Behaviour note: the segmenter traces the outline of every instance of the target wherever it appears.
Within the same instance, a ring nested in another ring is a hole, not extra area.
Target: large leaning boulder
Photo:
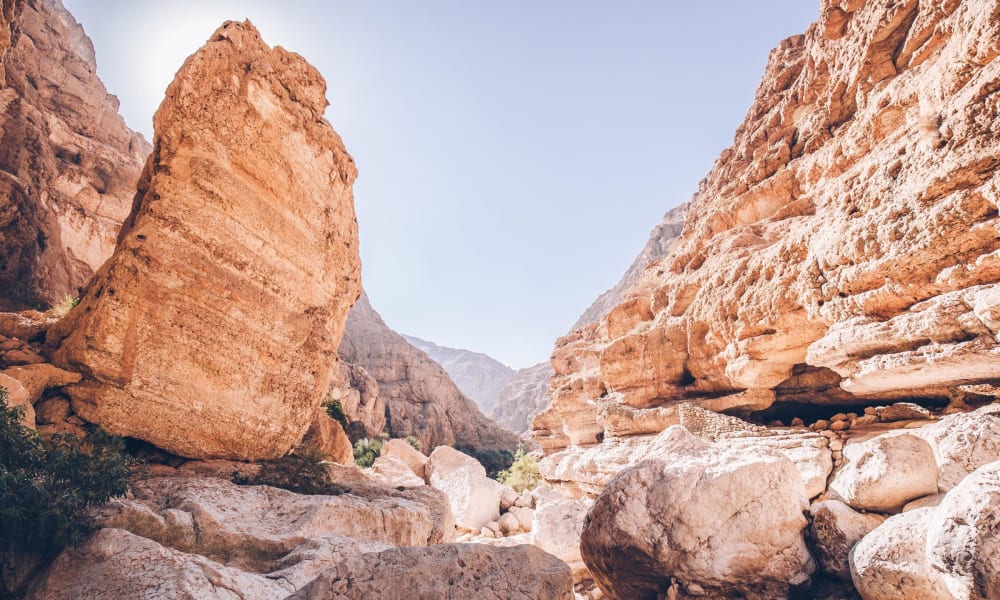
[[[651,459],[625,470],[610,482],[589,511],[581,536],[581,554],[601,589],[613,599],[654,599],[668,590],[680,597],[703,595],[722,597],[738,594],[746,598],[775,598],[785,596],[790,586],[806,584],[816,568],[803,538],[807,500],[798,471],[790,460],[776,450],[732,451],[721,444],[703,443],[680,426],[669,428],[661,441],[665,452],[659,459]]]
[[[283,455],[300,441],[330,382],[346,315],[360,291],[357,231],[351,187],[357,171],[339,136],[322,117],[327,104],[323,78],[301,56],[265,44],[251,23],[227,22],[181,67],[154,119],[155,146],[140,179],[136,201],[120,235],[117,248],[68,317],[50,329],[47,341],[58,364],[86,375],[81,383],[67,388],[77,414],[115,434],[139,438],[177,455],[196,458],[266,459]]]
[[[436,600],[444,598],[464,598],[542,600],[572,600],[574,596],[570,569],[556,558],[533,546],[523,545],[508,548],[474,544],[449,544],[425,548],[399,548],[353,556],[290,596],[288,600],[360,600],[377,598],[381,600]]]
[[[503,486],[486,476],[485,468],[475,459],[448,446],[439,446],[431,454],[427,465],[428,479],[430,485],[444,492],[448,499],[458,527],[477,532],[488,523],[499,519],[500,513],[499,509]]]

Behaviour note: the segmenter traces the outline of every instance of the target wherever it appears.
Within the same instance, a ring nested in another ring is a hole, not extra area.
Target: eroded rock
[[[811,504],[810,511],[812,515],[811,531],[812,546],[821,569],[826,573],[843,580],[851,581],[849,562],[850,551],[864,536],[877,527],[885,520],[884,516],[876,514],[865,514],[857,512],[847,505],[837,500],[827,500]]]
[[[356,224],[351,187],[357,172],[340,139],[322,116],[326,105],[324,80],[302,57],[279,48],[269,49],[251,24],[228,22],[181,67],[154,119],[155,147],[139,182],[137,199],[114,254],[100,270],[78,306],[48,332],[56,363],[85,373],[84,382],[67,388],[75,413],[113,433],[142,439],[174,454],[195,458],[262,459],[280,457],[300,441],[328,386],[346,313],[360,292]]]
[[[921,438],[908,434],[884,434],[866,441],[846,444],[843,451],[846,462],[835,474],[828,488],[847,504],[857,509],[891,512],[898,511],[908,502],[920,497],[937,493],[938,471],[932,448]]]
[[[807,583],[816,568],[803,538],[807,502],[798,472],[790,460],[778,452],[761,449],[753,453],[728,451],[724,446],[700,441],[678,426],[664,432],[672,438],[663,442],[670,450],[658,459],[650,459],[619,474],[598,497],[589,512],[581,536],[581,553],[597,583],[610,598],[655,599],[676,581],[684,590],[696,585],[710,595],[740,594],[749,598],[775,598],[786,594],[790,586]]]

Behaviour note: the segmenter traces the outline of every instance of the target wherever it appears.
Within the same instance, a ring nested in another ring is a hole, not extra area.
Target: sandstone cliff
[[[513,449],[517,447],[517,436],[483,416],[475,404],[462,394],[442,367],[387,326],[371,305],[366,295],[362,296],[350,311],[339,353],[344,361],[361,366],[378,382],[380,393],[386,404],[387,420],[386,429],[394,437],[415,436],[428,451],[438,445],[469,446],[479,449]]]
[[[502,391],[515,373],[512,369],[486,354],[441,346],[412,336],[403,335],[404,339],[414,347],[424,352],[433,360],[442,366],[459,389],[466,397],[474,401],[484,414],[490,414]]]
[[[553,405],[535,421],[535,436],[550,450],[573,444],[590,444],[608,436],[654,433],[677,421],[676,406],[682,399],[707,408],[751,415],[779,403],[863,403],[901,397],[930,402],[992,401],[1000,375],[1000,322],[997,315],[1000,273],[997,207],[1000,182],[997,138],[1000,109],[996,92],[1000,66],[1000,4],[994,0],[943,3],[826,0],[819,19],[805,34],[787,39],[774,50],[754,101],[730,148],[722,153],[690,206],[683,232],[668,257],[639,281],[605,319],[561,339],[554,353]]]
[[[357,171],[341,140],[324,119],[326,82],[302,57],[279,48],[269,49],[251,24],[227,22],[181,67],[154,119],[155,146],[143,172],[133,209],[122,229],[116,251],[95,277],[79,305],[47,333],[55,362],[85,374],[83,382],[68,389],[76,414],[114,433],[139,438],[180,456],[255,459],[282,456],[301,439],[329,384],[337,362],[336,350],[348,310],[360,292],[356,225],[351,187]]]
[[[585,327],[601,319],[620,302],[627,291],[637,283],[647,268],[667,255],[670,248],[681,232],[688,204],[686,203],[668,211],[661,222],[652,230],[646,244],[617,284],[599,296],[584,312],[573,326],[572,331]],[[530,429],[533,419],[550,404],[549,383],[554,371],[550,363],[546,362],[516,372],[500,394],[492,413],[493,418],[513,431],[523,432]]]
[[[57,0],[6,0],[0,12],[0,224],[0,302],[46,306],[70,295],[76,297],[113,250],[120,223],[128,214],[149,144],[138,134],[130,130],[118,114],[118,102],[97,78],[94,48],[81,27]]]

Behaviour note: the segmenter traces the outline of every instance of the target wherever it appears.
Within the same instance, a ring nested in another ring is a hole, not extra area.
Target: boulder
[[[180,457],[255,460],[282,457],[302,439],[329,385],[347,312],[360,293],[357,230],[351,187],[358,173],[339,136],[322,117],[327,105],[324,79],[299,55],[267,46],[251,23],[227,22],[179,70],[154,118],[155,146],[139,181],[136,202],[119,235],[116,250],[93,279],[76,308],[49,329],[46,340],[56,365],[85,373],[83,382],[65,388],[78,415],[114,434],[139,438]]]
[[[382,447],[380,456],[393,457],[400,460],[407,465],[410,470],[417,476],[426,481],[428,457],[414,447],[403,439],[394,438],[387,441]]]
[[[1000,597],[1000,460],[978,468],[947,494],[930,519],[927,535],[926,556],[932,569],[940,573],[946,587],[957,600],[995,600]]]
[[[394,456],[383,455],[378,457],[374,462],[371,468],[372,474],[378,479],[389,486],[418,487],[425,485],[425,481],[416,475],[405,462]]]
[[[21,423],[26,427],[33,429],[36,427],[35,411],[31,401],[31,396],[28,390],[17,380],[4,374],[0,373],[0,388],[4,388],[7,393],[7,398],[6,403],[9,409],[19,408],[22,410]]]
[[[447,503],[441,494],[427,487],[401,491],[371,483],[366,486],[352,483],[339,490],[340,495],[305,495],[267,486],[239,486],[224,479],[194,477],[156,477],[133,483],[133,498],[112,500],[103,510],[99,523],[105,527],[123,529],[184,552],[195,553],[228,565],[264,573],[288,564],[279,562],[307,539],[341,536],[364,542],[379,542],[392,545],[421,546],[450,541],[454,536],[453,526],[449,527]]]
[[[488,523],[499,519],[500,514],[499,509],[502,486],[495,481],[487,477],[484,467],[475,459],[447,446],[439,446],[432,452],[427,466],[429,484],[435,488],[443,491],[448,498],[457,526],[465,530],[478,531]]]
[[[860,513],[838,500],[826,500],[813,503],[810,508],[812,519],[810,531],[814,553],[823,572],[846,581],[851,581],[849,561],[850,552],[855,544],[884,521],[885,517],[881,515]]]
[[[568,564],[574,572],[574,578],[586,571],[580,549],[580,538],[586,516],[592,504],[590,500],[580,500],[551,496],[541,498],[532,516],[531,533],[531,543],[539,547]]]
[[[449,544],[426,548],[398,548],[350,557],[292,595],[287,600],[373,599],[388,600],[437,600],[445,598],[486,598],[532,600],[573,600],[573,586],[569,568],[556,558],[533,546],[497,547],[475,544]]]
[[[516,491],[504,484],[501,493],[500,507],[501,511],[506,511],[513,507],[520,496]]]
[[[273,600],[283,598],[295,590],[288,581],[270,578],[228,567],[200,556],[165,547],[153,541],[119,529],[101,529],[81,546],[65,550],[45,572],[37,588],[28,595],[29,600],[94,600],[112,598],[143,600],[165,599],[180,600]]]
[[[521,523],[514,514],[508,512],[501,515],[498,522],[501,532],[507,535],[518,533],[521,529]]]
[[[889,517],[885,522],[862,538],[854,547],[850,555],[851,576],[857,590],[864,600],[954,600],[938,573],[931,569],[925,556],[927,523],[936,509],[922,508]]]
[[[345,465],[354,465],[353,445],[339,422],[331,418],[322,407],[318,407],[314,413],[313,419],[305,435],[297,448],[296,453],[316,452],[322,459]]]
[[[531,530],[535,509],[524,507],[513,507],[505,514],[510,514],[514,516],[518,522],[518,527],[519,531],[528,532]]]
[[[898,511],[909,501],[937,492],[938,472],[933,450],[929,444],[915,435],[890,433],[877,436],[866,441],[849,443],[843,449],[845,463],[834,475],[829,487],[830,491],[850,506],[857,509],[890,512]]]
[[[802,535],[807,523],[803,513],[808,506],[800,476],[792,462],[776,450],[759,449],[753,453],[727,450],[726,445],[701,442],[680,426],[667,429],[663,445],[674,449],[657,459],[649,459],[618,474],[595,501],[583,526],[580,546],[584,560],[601,589],[612,599],[654,599],[675,581],[685,590],[698,585],[706,594],[720,596],[739,594],[749,598],[771,598],[785,595],[790,587],[805,584],[816,569]]]
[[[947,491],[953,488],[967,475],[983,465],[1000,460],[1000,406],[991,404],[974,411],[949,415],[936,422],[916,430],[912,433],[922,438],[932,446],[940,473],[938,486],[941,491]]]
[[[2,371],[2,373],[19,381],[28,392],[32,404],[36,403],[47,389],[60,387],[78,382],[81,378],[81,374],[65,371],[47,363],[37,363],[28,365],[10,367]]]
[[[69,400],[62,396],[57,395],[41,401],[35,406],[36,414],[36,421],[40,424],[52,425],[64,422],[70,414],[70,405]]]

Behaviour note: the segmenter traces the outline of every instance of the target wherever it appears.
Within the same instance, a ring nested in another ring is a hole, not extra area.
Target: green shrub
[[[372,466],[375,460],[380,454],[384,442],[389,439],[387,434],[381,434],[378,438],[374,439],[365,438],[358,441],[354,447],[354,453],[355,463],[362,468],[368,468]]]
[[[539,464],[537,458],[525,452],[524,448],[520,447],[514,455],[514,460],[510,467],[499,472],[496,479],[502,484],[506,485],[519,492],[536,487],[540,480]]]
[[[479,449],[471,446],[463,445],[457,445],[455,449],[475,458],[486,468],[487,475],[495,480],[500,472],[510,467],[514,460],[514,453],[509,450],[503,449]]]
[[[102,504],[112,497],[124,495],[133,461],[124,454],[124,441],[94,429],[84,441],[72,435],[58,434],[45,442],[37,433],[20,424],[21,410],[7,407],[7,391],[0,386],[0,552],[51,554],[66,545],[77,545],[94,528],[94,524],[85,514],[85,508]]]
[[[322,406],[331,418],[339,422],[346,432],[349,426],[349,422],[344,411],[340,400],[333,399],[329,392],[325,397]]]
[[[418,451],[422,452],[422,444],[419,439],[411,435],[406,437],[405,440],[408,444]]]
[[[55,317],[62,318],[71,311],[78,303],[80,300],[67,293],[59,302],[50,306],[50,311]]]

